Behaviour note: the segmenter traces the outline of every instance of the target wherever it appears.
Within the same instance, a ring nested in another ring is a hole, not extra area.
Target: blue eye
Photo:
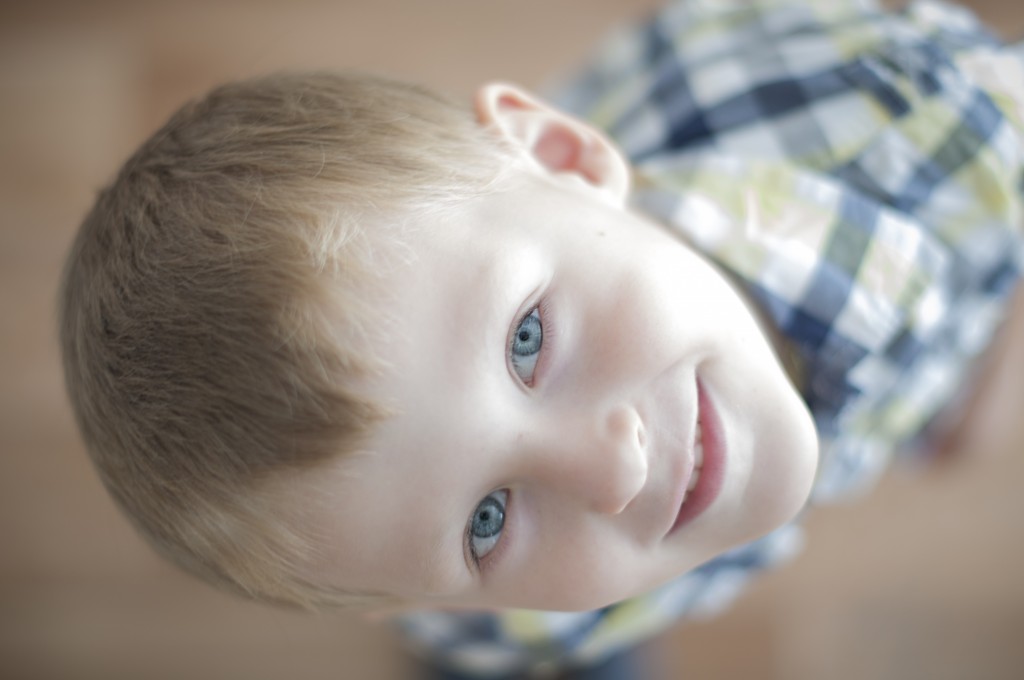
[[[505,510],[507,503],[508,491],[502,490],[490,494],[479,503],[470,520],[468,530],[468,546],[475,562],[490,553],[499,541],[505,520]]]
[[[528,385],[532,383],[543,340],[543,330],[539,310],[536,308],[519,323],[513,334],[510,345],[509,353],[511,365],[521,380]]]

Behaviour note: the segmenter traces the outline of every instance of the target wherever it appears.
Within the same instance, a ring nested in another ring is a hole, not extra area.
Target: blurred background
[[[223,80],[287,68],[357,68],[410,78],[466,98],[484,79],[500,77],[536,87],[580,60],[597,38],[619,21],[644,14],[656,0],[358,0],[263,2],[218,0],[0,2],[0,507],[0,679],[410,678],[410,665],[386,630],[350,615],[308,616],[257,607],[214,592],[159,561],[134,533],[104,494],[79,443],[63,392],[55,336],[54,302],[60,265],[80,218],[123,159],[181,103]],[[794,564],[764,578],[733,608],[712,620],[686,623],[655,643],[668,677],[796,679],[849,678],[1024,678],[1024,417],[1009,433],[983,432],[974,451],[945,465],[892,473],[869,498],[852,505],[822,510],[810,517],[808,550]],[[1024,35],[1024,4],[1017,0],[970,2],[1004,36]],[[1020,413],[1019,375],[1004,375],[996,404]]]

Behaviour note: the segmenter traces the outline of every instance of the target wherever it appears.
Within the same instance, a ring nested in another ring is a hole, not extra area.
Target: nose
[[[646,483],[648,471],[646,444],[646,433],[638,413],[632,408],[616,407],[595,418],[582,418],[576,423],[562,423],[555,428],[544,454],[549,460],[548,470],[552,473],[551,483],[584,504],[593,512],[615,514],[622,512],[637,495]]]

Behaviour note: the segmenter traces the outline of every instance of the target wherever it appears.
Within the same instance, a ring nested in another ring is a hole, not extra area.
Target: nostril
[[[593,466],[596,477],[592,486],[594,509],[602,513],[617,514],[623,511],[637,496],[646,483],[648,470],[647,452],[648,434],[639,413],[629,405],[621,405],[608,412],[603,435],[606,439],[600,465]]]

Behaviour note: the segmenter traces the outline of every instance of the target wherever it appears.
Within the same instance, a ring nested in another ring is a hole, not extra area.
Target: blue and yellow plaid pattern
[[[831,500],[870,485],[898,448],[906,447],[955,396],[973,362],[990,341],[1024,262],[1021,228],[1024,179],[1024,87],[1022,51],[1003,47],[965,10],[930,2],[915,3],[900,14],[886,14],[866,0],[819,2],[697,0],[672,4],[647,22],[614,36],[560,95],[559,103],[608,131],[635,164],[635,204],[709,256],[750,296],[792,352],[801,388],[822,438],[822,461],[813,500]],[[537,668],[589,664],[665,629],[682,617],[712,614],[730,602],[754,574],[795,554],[803,538],[795,522],[714,560],[647,595],[592,612],[570,614],[523,611],[486,614],[427,612],[406,617],[401,626],[413,643],[440,662],[487,678]],[[985,68],[1009,77],[983,78]]]

